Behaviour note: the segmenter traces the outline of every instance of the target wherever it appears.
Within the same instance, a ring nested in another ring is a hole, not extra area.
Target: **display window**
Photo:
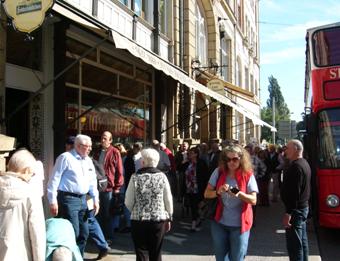
[[[125,144],[132,144],[137,141],[145,143],[151,136],[151,128],[150,117],[152,108],[151,103],[153,73],[149,69],[141,68],[137,65],[115,57],[114,55],[102,50],[98,47],[97,51],[91,52],[92,55],[83,59],[74,65],[65,75],[65,119],[67,135],[74,135],[81,133],[88,135],[93,139],[94,143],[99,143],[101,134],[105,131],[111,131],[113,138],[113,143],[119,142]],[[67,39],[66,63],[69,64],[82,54],[77,50],[77,43],[80,43],[81,48],[87,45],[80,40]],[[94,56],[94,54],[99,54],[99,56]]]

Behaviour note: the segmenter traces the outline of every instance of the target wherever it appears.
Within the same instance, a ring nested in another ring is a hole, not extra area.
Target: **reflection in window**
[[[81,124],[82,133],[92,136],[94,140],[99,141],[101,135],[103,131],[107,130],[112,133],[114,142],[132,143],[138,141],[143,141],[148,134],[148,130],[150,126],[149,121],[150,109],[145,107],[142,103],[129,102],[108,96],[104,96],[96,93],[86,91],[82,91],[82,97],[80,113],[84,115],[78,119],[78,105],[76,93],[77,89],[67,88],[67,93],[72,95],[72,99],[68,98],[66,105],[66,120],[72,124],[68,124],[69,133],[77,133],[77,124]]]
[[[323,30],[316,31],[313,35],[313,46],[316,66],[331,66],[340,64],[340,39],[339,35],[340,31],[340,26],[335,28],[331,28]]]
[[[125,5],[130,7],[131,5],[131,0],[121,0],[119,1]]]
[[[96,89],[101,90],[99,91],[104,91],[111,94],[115,94],[117,90],[117,75],[111,72],[92,65],[84,63],[82,63],[82,85],[89,88]],[[100,75],[100,77],[97,76]]]
[[[81,56],[86,52],[91,49],[91,46],[79,41],[69,37],[66,40],[66,48],[71,54],[75,54],[79,56]],[[86,57],[86,58],[96,62],[97,59],[97,54],[96,50],[92,50]]]
[[[330,110],[325,110],[319,113],[319,120],[318,124],[319,132],[319,148],[320,152],[319,154],[319,163],[321,168],[340,168],[340,109],[332,109]]]
[[[77,122],[78,124],[77,118],[79,114],[79,105],[78,107],[79,99],[79,89],[73,88],[66,88],[65,99],[65,119],[66,125],[68,130],[72,130],[73,131],[66,133],[69,135],[74,135],[78,133],[77,131],[78,127]]]

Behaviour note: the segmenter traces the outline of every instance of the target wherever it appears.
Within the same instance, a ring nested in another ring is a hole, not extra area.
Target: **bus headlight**
[[[326,202],[327,206],[331,207],[332,208],[338,207],[339,205],[339,197],[337,195],[331,194],[327,196]]]

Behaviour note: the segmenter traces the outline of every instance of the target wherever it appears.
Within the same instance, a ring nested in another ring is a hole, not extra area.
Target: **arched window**
[[[201,65],[207,65],[207,36],[206,24],[204,16],[202,11],[198,3],[196,3],[195,12],[195,19],[196,47],[196,58],[200,61]]]

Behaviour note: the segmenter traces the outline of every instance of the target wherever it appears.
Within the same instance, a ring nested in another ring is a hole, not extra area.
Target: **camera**
[[[229,189],[233,194],[237,194],[240,190],[236,187],[230,187]]]

